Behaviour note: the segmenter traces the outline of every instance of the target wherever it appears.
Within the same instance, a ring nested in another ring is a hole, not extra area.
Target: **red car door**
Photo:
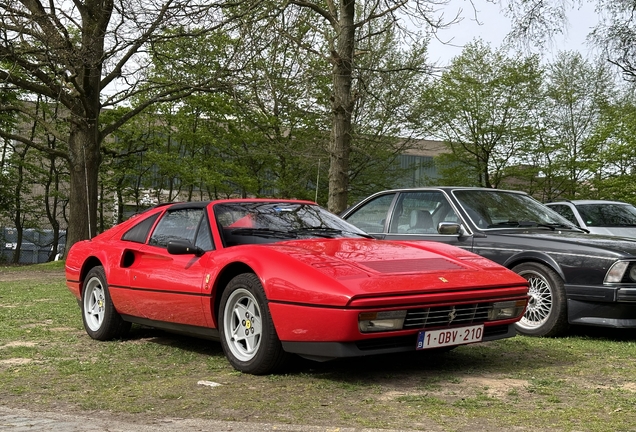
[[[147,319],[196,326],[213,327],[210,311],[209,291],[207,282],[209,278],[207,270],[211,264],[210,252],[202,253],[212,249],[209,221],[203,207],[189,207],[178,205],[166,211],[155,227],[147,244],[141,247],[134,262],[130,267],[130,286],[136,294],[135,302],[141,315]],[[174,240],[187,241],[194,245],[203,245],[199,249],[202,254],[188,254],[180,255],[170,254],[167,249],[168,243]]]
[[[146,245],[141,248],[138,258],[130,270],[131,287],[137,291],[136,302],[139,311],[146,319],[206,327],[210,326],[211,321],[204,312],[204,299],[210,299],[204,289],[206,274],[202,261],[208,261],[203,257],[197,257],[193,255],[171,255],[164,249],[159,247]]]

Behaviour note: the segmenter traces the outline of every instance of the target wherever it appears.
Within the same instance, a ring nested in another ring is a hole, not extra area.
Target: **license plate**
[[[482,325],[474,325],[476,326],[471,326],[437,330],[421,331],[418,334],[416,349],[418,350],[432,348],[465,344],[482,341],[484,326]]]

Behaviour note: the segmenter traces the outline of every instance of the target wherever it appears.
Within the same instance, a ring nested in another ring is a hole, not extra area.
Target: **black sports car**
[[[530,283],[530,301],[524,316],[517,324],[518,332],[529,335],[552,336],[564,333],[570,324],[590,325],[621,328],[636,328],[636,239],[588,234],[555,212],[523,192],[470,187],[432,187],[426,188],[389,190],[374,194],[345,211],[341,216],[349,222],[379,239],[424,240],[443,242],[466,249],[505,266],[525,277]]]

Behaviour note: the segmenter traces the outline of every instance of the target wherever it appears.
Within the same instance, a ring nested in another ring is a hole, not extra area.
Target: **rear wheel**
[[[534,336],[556,336],[562,334],[568,329],[567,308],[567,301],[563,281],[555,271],[542,264],[530,262],[515,266],[512,270],[529,281],[529,302],[525,314],[516,326],[519,333]]]
[[[91,338],[98,340],[109,340],[121,337],[127,333],[131,326],[131,323],[124,321],[115,309],[109,294],[108,285],[103,267],[97,266],[90,270],[86,276],[82,296],[81,307],[84,326],[87,333]]]
[[[272,372],[282,366],[288,355],[284,351],[276,333],[269,311],[266,297],[260,281],[254,274],[246,273],[237,276],[231,280],[221,297],[219,316],[219,327],[222,345],[227,358],[234,368],[245,373],[256,374],[264,374]]]

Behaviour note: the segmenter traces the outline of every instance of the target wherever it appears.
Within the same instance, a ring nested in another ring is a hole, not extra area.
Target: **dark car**
[[[344,212],[341,216],[349,222],[378,238],[389,240],[433,240],[464,248],[505,266],[526,278],[530,284],[530,301],[524,317],[517,324],[517,330],[526,335],[553,336],[564,333],[570,324],[590,325],[620,328],[636,328],[636,240],[632,239],[588,234],[552,210],[523,192],[480,188],[456,187],[432,187],[428,188],[389,190],[374,194]]]

